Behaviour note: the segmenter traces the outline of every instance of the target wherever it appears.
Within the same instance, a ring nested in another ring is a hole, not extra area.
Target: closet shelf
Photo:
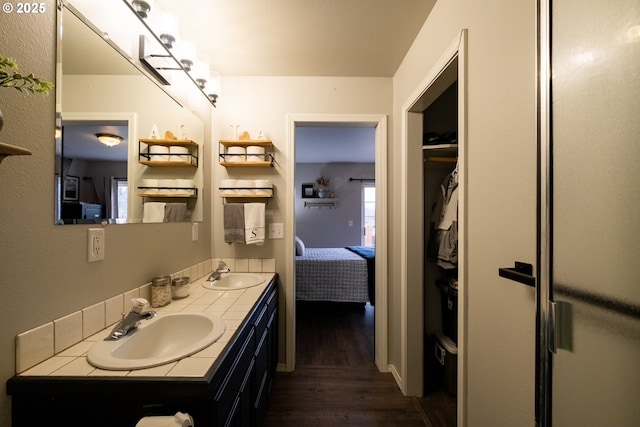
[[[457,161],[458,151],[458,144],[438,144],[434,145],[423,145],[423,157],[425,162],[448,163],[454,163]]]
[[[432,156],[453,157],[457,156],[458,150],[458,144],[436,144],[434,145],[423,145],[423,152],[427,155]]]

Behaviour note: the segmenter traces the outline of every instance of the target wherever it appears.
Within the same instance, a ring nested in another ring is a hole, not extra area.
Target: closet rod
[[[349,181],[358,181],[362,182],[366,181],[371,182],[375,182],[375,179],[373,178],[349,178]]]
[[[455,157],[427,157],[426,156],[425,161],[432,162],[441,162],[454,163],[458,161],[459,160]]]

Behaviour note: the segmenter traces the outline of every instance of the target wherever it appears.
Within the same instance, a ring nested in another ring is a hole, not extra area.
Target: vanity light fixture
[[[152,22],[145,21],[134,5],[138,0],[128,0],[124,3],[129,5],[132,12],[136,13],[148,33],[139,35],[139,41],[138,58],[142,64],[160,84],[165,86],[180,85],[180,79],[177,75],[170,72],[183,71],[191,82],[193,82],[215,108],[220,94],[219,90],[220,86],[219,75],[210,72],[208,57],[196,59],[196,48],[193,42],[180,39],[178,22],[176,18],[162,9],[161,4],[156,3]],[[149,2],[154,0],[139,0]],[[213,87],[209,81],[213,80]]]
[[[214,107],[216,107],[216,103],[220,93],[220,75],[216,72],[211,72],[210,79],[206,86],[205,92],[210,101]]]
[[[120,136],[112,134],[104,133],[98,133],[96,134],[95,134],[98,140],[103,144],[109,147],[111,147],[115,146],[119,144],[123,141],[124,138]]]

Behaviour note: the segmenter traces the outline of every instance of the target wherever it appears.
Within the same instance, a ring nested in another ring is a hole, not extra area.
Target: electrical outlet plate
[[[103,260],[105,256],[105,233],[103,228],[89,228],[88,231],[88,261],[91,262],[96,261]]]

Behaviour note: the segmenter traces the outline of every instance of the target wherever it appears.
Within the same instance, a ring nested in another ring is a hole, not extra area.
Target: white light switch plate
[[[284,224],[282,223],[271,223],[269,229],[269,236],[267,236],[271,239],[280,239],[284,238]]]

